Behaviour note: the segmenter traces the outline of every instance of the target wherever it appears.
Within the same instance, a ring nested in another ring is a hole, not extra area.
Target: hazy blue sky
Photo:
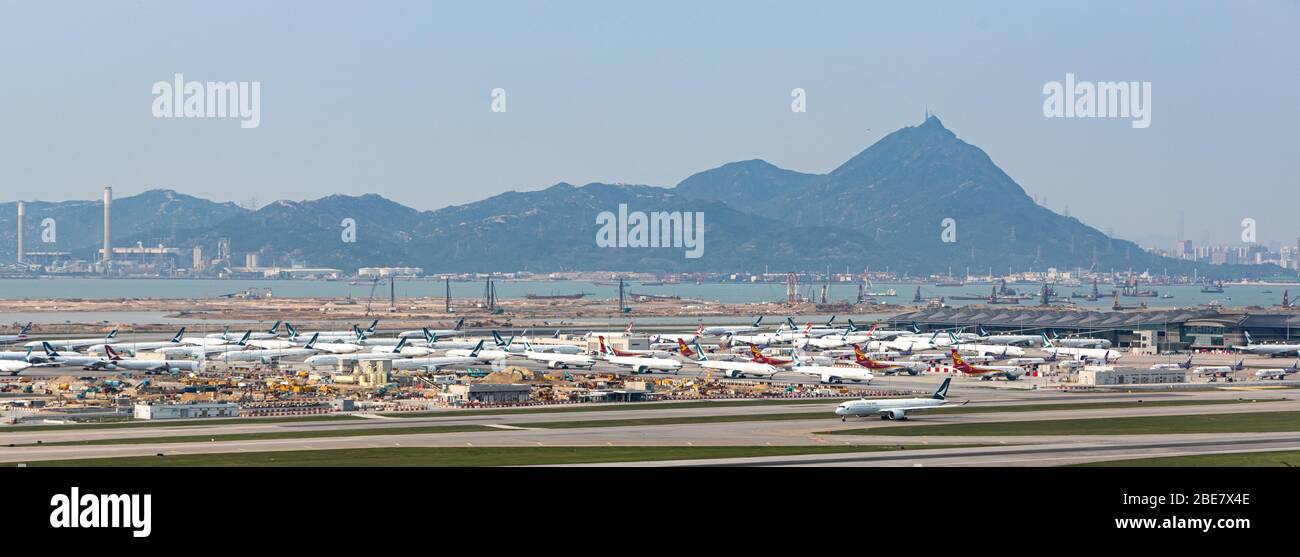
[[[6,110],[0,142],[0,179],[6,200],[92,198],[107,184],[123,196],[159,186],[234,202],[313,198],[328,193],[377,193],[424,210],[471,201],[504,191],[595,181],[672,185],[696,171],[754,157],[808,173],[828,171],[892,130],[919,123],[927,105],[960,137],[982,148],[1028,192],[1100,229],[1139,240],[1174,237],[1179,210],[1185,210],[1189,238],[1234,241],[1243,216],[1258,219],[1260,241],[1296,242],[1300,223],[1300,4],[1295,1],[1207,2],[774,2],[684,2],[124,2],[3,2],[0,17],[0,98]],[[261,127],[242,130],[234,120],[154,119],[150,86],[179,72],[193,80],[262,82]],[[1043,85],[1069,72],[1086,81],[1152,81],[1152,121],[1149,129],[1132,129],[1127,120],[1048,119],[1042,115]],[[790,90],[807,89],[808,113],[790,112]],[[507,89],[508,113],[490,112],[491,89]]]

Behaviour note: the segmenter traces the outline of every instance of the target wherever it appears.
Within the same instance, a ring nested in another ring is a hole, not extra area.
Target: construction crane
[[[368,316],[371,314],[371,308],[376,291],[380,276],[376,275],[372,281],[372,285],[366,307],[365,315]]]

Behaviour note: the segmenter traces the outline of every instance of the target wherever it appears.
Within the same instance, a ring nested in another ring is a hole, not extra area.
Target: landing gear
[[[842,417],[841,420],[842,422],[846,422],[847,421],[846,417]]]

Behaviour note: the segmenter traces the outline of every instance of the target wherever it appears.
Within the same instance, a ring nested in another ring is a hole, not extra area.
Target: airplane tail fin
[[[241,337],[237,344],[242,346],[246,345],[251,336],[251,331],[246,331]]]
[[[48,341],[42,341],[42,347],[47,356],[54,357],[58,356],[58,354],[50,344]]]
[[[697,342],[695,342],[694,346],[697,356],[700,361],[709,361],[703,350]]]
[[[319,337],[319,333],[314,333],[312,336],[304,346],[307,350],[313,349],[315,344]],[[406,341],[402,338],[402,342]]]
[[[379,321],[378,319],[374,319],[370,325],[366,330],[368,334],[374,334],[377,330],[377,325]]]
[[[478,355],[482,349],[484,344],[484,340],[480,340],[473,349],[470,353],[470,357],[478,357]]]
[[[288,332],[288,338],[291,340],[295,339],[298,335],[298,331],[291,323],[286,321],[285,324],[286,331]]]
[[[1244,331],[1244,336],[1248,346],[1254,343],[1248,331]]]
[[[282,322],[277,320],[273,325],[267,332],[273,335],[277,335],[280,326]]]
[[[1051,348],[1055,346],[1045,333],[1041,335],[1043,342],[1043,348]]]
[[[501,346],[505,346],[505,342],[497,330],[492,330],[492,334],[494,341],[495,345],[499,347]]]
[[[757,317],[757,318],[753,323],[752,327],[759,327],[762,321],[764,316],[761,315]]]
[[[946,400],[951,381],[951,377],[946,377],[931,398],[938,400]]]
[[[918,333],[922,332],[916,321],[912,321],[910,326],[912,330],[914,333]]]
[[[827,320],[826,325],[828,328],[834,326],[834,322],[837,316],[836,315],[832,315],[828,321]]]
[[[104,344],[105,352],[109,359],[113,361],[120,360],[121,358],[117,351],[113,348],[111,344]]]
[[[23,325],[20,329],[18,334],[21,336],[26,335],[29,331],[32,325],[30,321]]]
[[[679,352],[685,356],[689,356],[691,352],[690,348],[688,347],[683,339],[679,338],[677,342],[678,342]]]
[[[598,338],[599,345],[599,349],[600,353],[606,355],[610,355],[611,352],[605,342],[603,335],[599,335]]]
[[[186,331],[186,327],[182,326],[174,336],[171,340],[172,343],[180,343],[181,339]]]
[[[119,330],[116,326],[108,334],[106,338],[108,340],[114,339],[117,337]]]
[[[401,337],[397,343],[392,351],[393,353],[400,354],[402,350],[405,346],[407,342],[407,337]]]
[[[436,340],[436,335],[430,331],[427,327],[422,327],[422,333],[425,339],[427,345],[432,345]]]
[[[464,318],[460,318],[457,322],[453,328],[453,330],[460,331],[463,325],[465,320]]]

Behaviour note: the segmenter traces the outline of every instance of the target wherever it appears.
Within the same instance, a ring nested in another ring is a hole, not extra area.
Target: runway
[[[896,466],[930,465],[953,466],[1046,466],[1120,458],[1300,448],[1300,432],[1154,435],[951,436],[826,435],[831,430],[1034,420],[1184,415],[1195,416],[1249,412],[1300,411],[1300,402],[1288,391],[1257,392],[1219,391],[1167,394],[1091,394],[1065,395],[1043,391],[972,391],[970,413],[923,415],[902,423],[874,419],[841,421],[833,415],[834,403],[712,407],[685,407],[647,403],[633,409],[574,412],[537,411],[507,414],[478,414],[407,418],[388,418],[326,422],[205,424],[192,426],[8,431],[0,434],[0,462],[11,462],[131,456],[394,447],[659,446],[973,445],[989,445],[984,447],[881,453],[793,456],[701,461],[673,461],[681,465]],[[755,416],[753,421],[663,424],[645,423],[595,427],[536,427],[529,424],[670,418],[729,418]],[[335,431],[337,435],[309,438],[168,442],[148,442],[160,437],[303,432]],[[1186,400],[1233,400],[1240,399],[1274,399],[1269,402],[1109,408],[1049,408],[1061,404]],[[347,436],[358,430],[451,425],[489,426],[482,431],[359,435]],[[53,443],[129,438],[130,444],[94,445],[49,445]],[[998,411],[1000,406],[1030,404],[1048,407],[1031,411]],[[763,421],[762,414],[805,414],[809,417]]]

